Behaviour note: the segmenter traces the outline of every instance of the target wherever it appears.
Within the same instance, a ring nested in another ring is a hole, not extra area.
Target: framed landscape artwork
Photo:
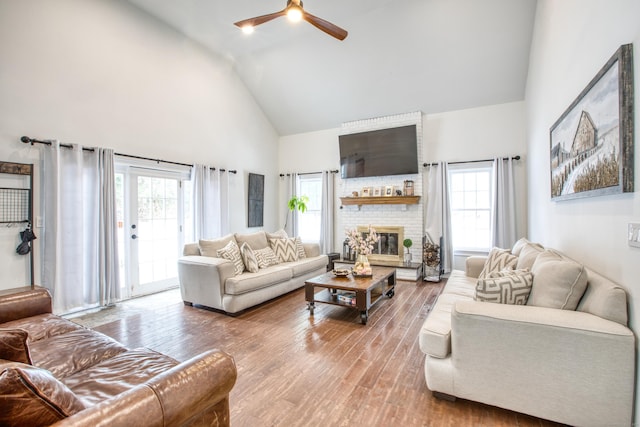
[[[620,47],[582,92],[550,129],[550,149],[551,195],[552,200],[561,200],[621,193],[634,191],[633,103],[634,95],[632,45],[628,44]]]

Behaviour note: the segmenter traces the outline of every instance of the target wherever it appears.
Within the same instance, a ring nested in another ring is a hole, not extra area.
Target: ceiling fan
[[[340,40],[344,40],[349,35],[347,31],[327,21],[313,15],[307,12],[303,9],[303,4],[301,0],[287,0],[287,6],[281,11],[248,19],[233,23],[238,27],[249,33],[252,32],[254,27],[282,16],[286,16],[292,21],[296,22],[303,19],[322,31]]]

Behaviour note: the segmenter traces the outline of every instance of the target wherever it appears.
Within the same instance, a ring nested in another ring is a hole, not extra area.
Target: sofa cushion
[[[146,348],[140,348],[124,352],[64,379],[62,381],[87,406],[92,406],[141,384],[179,364],[175,359],[165,355]]]
[[[240,246],[240,251],[244,265],[247,271],[254,273],[259,270],[259,266],[258,261],[253,250],[250,245],[245,242]]]
[[[602,318],[616,322],[627,327],[628,319],[628,312],[627,295],[626,290],[609,279],[587,268],[588,282],[587,288],[576,310],[590,313]]]
[[[288,234],[287,233],[284,229],[280,229],[273,233],[266,233],[267,239],[285,239],[289,238]]]
[[[280,263],[285,262],[289,262],[298,260],[295,239],[269,239],[269,243]]]
[[[263,231],[259,231],[254,233],[248,234],[241,234],[237,233],[234,235],[237,245],[241,248],[243,243],[247,243],[253,250],[269,247],[269,245],[266,233]]]
[[[218,257],[228,260],[232,262],[234,266],[234,274],[237,275],[241,274],[244,270],[244,263],[239,249],[235,241],[229,241],[226,246],[218,250],[217,253]]]
[[[476,288],[476,300],[485,302],[489,302],[505,304],[525,305],[530,294],[533,280],[533,276],[531,272],[527,270],[504,270],[500,272],[490,273],[489,277],[478,280]]]
[[[292,278],[292,270],[285,265],[280,264],[266,269],[261,269],[256,273],[252,273],[246,272],[241,275],[229,278],[225,282],[225,294],[238,295],[258,289],[270,286],[278,283],[287,281]]]
[[[541,245],[537,244],[529,243],[525,243],[521,249],[519,253],[518,259],[515,269],[531,269],[538,255],[544,251],[544,249]]]
[[[254,253],[258,262],[259,268],[267,268],[274,265],[278,264],[278,259],[275,254],[273,250],[269,247],[263,249],[255,250]]]
[[[305,248],[304,247],[300,237],[296,237],[295,240],[297,259],[301,259],[306,258]]]
[[[520,256],[521,251],[524,247],[526,244],[530,244],[540,248],[543,249],[543,246],[537,243],[530,242],[527,238],[521,238],[514,244],[511,250],[511,253],[516,256]]]
[[[315,271],[319,269],[326,269],[328,263],[328,259],[325,255],[316,257],[300,259],[296,261],[286,264],[292,271],[292,277],[298,277],[311,272]]]
[[[31,364],[31,359],[27,343],[28,335],[27,331],[20,329],[0,329],[0,359],[14,362],[18,362],[27,364]]]
[[[122,344],[103,334],[85,328],[41,340],[30,344],[31,357],[34,365],[49,370],[57,379],[62,379],[76,372],[83,370],[104,360],[128,350]],[[65,351],[65,349],[81,349],[81,351]]]
[[[3,323],[1,328],[12,329],[22,329],[28,332],[28,343],[34,342],[54,336],[64,334],[73,331],[86,329],[84,327],[65,319],[50,313],[48,313],[19,319],[12,321]]]
[[[25,364],[14,362],[0,362],[0,388],[2,392],[0,396],[0,426],[47,426],[85,409],[85,405],[77,398],[71,390],[59,381],[48,371]]]
[[[479,279],[488,277],[488,273],[500,271],[504,269],[513,269],[517,262],[518,258],[511,254],[509,250],[498,248],[494,248],[490,251],[482,271],[478,277]]]
[[[223,248],[231,241],[236,241],[232,233],[221,238],[212,240],[207,240],[203,239],[199,240],[198,244],[200,251],[200,255],[204,256],[215,257],[220,257],[217,255],[217,251]]]
[[[537,257],[532,267],[533,281],[531,293],[527,304],[537,306],[571,310],[575,310],[587,287],[587,274],[584,266],[572,260],[564,259],[558,254],[551,250],[546,250]]]

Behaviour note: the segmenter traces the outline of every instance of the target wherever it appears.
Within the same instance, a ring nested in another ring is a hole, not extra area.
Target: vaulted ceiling
[[[342,122],[414,111],[435,113],[522,100],[524,96],[536,4],[536,0],[304,0],[304,10],[348,30],[349,36],[343,41],[338,41],[303,21],[295,24],[282,17],[259,26],[248,36],[232,24],[236,21],[282,10],[287,0],[128,0],[232,63],[239,75],[280,135],[286,135],[339,127]]]

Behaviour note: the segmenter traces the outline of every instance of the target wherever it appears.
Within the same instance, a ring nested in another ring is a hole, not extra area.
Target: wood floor
[[[305,305],[303,288],[234,317],[198,308],[184,306],[181,302],[135,314],[95,328],[131,348],[145,346],[183,361],[207,349],[216,348],[226,351],[236,359],[238,379],[230,397],[232,426],[440,426],[548,426],[556,424],[524,415],[465,400],[449,402],[434,398],[426,386],[424,375],[424,356],[419,349],[418,336],[420,328],[439,292],[442,284],[401,282],[397,285],[394,297],[380,302],[371,310],[368,325],[361,325],[358,313],[347,308],[317,303],[314,316],[310,317]]]

